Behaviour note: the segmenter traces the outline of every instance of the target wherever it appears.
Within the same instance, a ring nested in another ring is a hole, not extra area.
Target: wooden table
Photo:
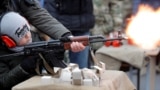
[[[43,76],[35,76],[17,85],[12,88],[12,90],[136,90],[135,86],[132,83],[126,74],[127,73],[121,72],[123,71],[107,70],[103,75],[101,80],[100,81],[100,85],[98,86],[78,86],[67,83],[59,82],[55,81],[58,80],[54,78],[48,79],[47,83],[45,80],[45,83],[42,79]]]
[[[124,62],[128,63],[132,66],[136,67],[140,69],[143,67],[144,67],[144,63],[146,59],[145,57],[147,57],[149,62],[147,65],[147,71],[146,76],[147,74],[146,81],[146,90],[155,90],[155,77],[156,71],[155,73],[156,67],[155,63],[156,61],[156,57],[158,54],[160,50],[159,49],[159,48],[152,50],[147,50],[141,49],[135,46],[129,45],[124,45],[122,46],[117,48],[111,47],[106,47],[104,46],[99,49],[96,53],[97,57],[101,57],[99,56],[102,55],[105,57],[98,58],[96,59],[101,59],[102,62],[107,63],[106,66],[107,68],[107,64],[111,64],[107,62],[109,62],[110,61],[106,61],[110,59],[110,57],[114,58],[115,62],[117,60],[119,62]]]

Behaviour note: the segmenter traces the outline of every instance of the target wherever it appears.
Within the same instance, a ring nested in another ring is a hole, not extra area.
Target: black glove
[[[23,70],[31,74],[36,74],[36,71],[35,70],[37,62],[39,57],[37,56],[30,56],[28,57],[22,61],[23,62],[19,65],[23,68],[21,69],[25,69]]]
[[[60,41],[64,42],[68,42],[72,40],[70,38],[74,36],[70,33],[67,33],[63,35],[62,36],[60,39]]]

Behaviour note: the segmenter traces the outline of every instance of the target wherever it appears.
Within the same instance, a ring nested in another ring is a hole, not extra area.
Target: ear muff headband
[[[14,40],[8,36],[7,35],[3,35],[1,32],[1,27],[2,29],[1,24],[1,23],[3,16],[7,14],[8,13],[9,13],[8,11],[7,13],[3,13],[0,17],[0,38],[2,42],[3,43],[9,48],[10,48],[16,47],[16,44]]]

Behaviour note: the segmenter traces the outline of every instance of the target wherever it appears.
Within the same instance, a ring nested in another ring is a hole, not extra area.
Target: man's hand
[[[74,52],[79,52],[85,49],[85,47],[82,43],[78,42],[72,42],[70,48],[71,46],[71,50]]]
[[[85,47],[82,43],[78,42],[72,42],[70,46],[71,47],[71,51],[74,52],[79,52],[85,49]],[[60,41],[65,42],[71,41],[70,40],[70,38],[75,37],[70,34],[72,33],[68,33],[64,35],[63,35],[61,39],[60,37]]]

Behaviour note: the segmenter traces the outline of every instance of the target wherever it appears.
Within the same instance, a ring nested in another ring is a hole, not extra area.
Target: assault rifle
[[[53,53],[60,52],[59,50],[69,50],[70,48],[70,44],[75,41],[80,42],[84,45],[86,46],[92,43],[101,42],[111,41],[116,40],[121,40],[126,38],[122,37],[109,39],[104,38],[106,37],[100,36],[74,36],[76,37],[71,37],[65,40],[60,40],[62,39],[56,40],[44,41],[34,42],[25,46],[22,47],[24,48],[22,52],[14,53],[13,54],[1,55],[0,58],[5,57],[12,56],[27,55],[32,55],[42,53],[46,54],[45,53],[55,52]],[[66,65],[61,61],[63,60],[58,60],[56,61],[52,60],[53,65],[54,64],[53,66],[66,67]]]

